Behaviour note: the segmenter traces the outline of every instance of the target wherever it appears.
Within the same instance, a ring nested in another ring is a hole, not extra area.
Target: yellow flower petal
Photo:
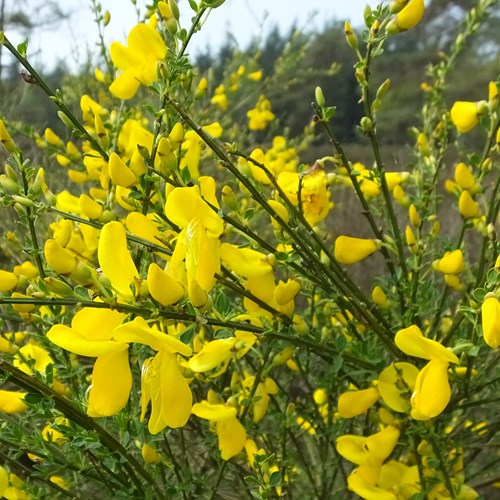
[[[18,282],[18,278],[14,273],[2,270],[0,270],[0,292],[4,292],[9,291],[13,289],[17,286]]]
[[[121,158],[117,154],[113,152],[109,158],[109,174],[111,179],[114,184],[127,188],[131,186],[137,182],[137,178],[133,171],[128,167],[125,164]]]
[[[464,190],[461,194],[459,200],[458,204],[460,213],[464,218],[476,218],[479,214],[479,206],[477,202],[473,199],[469,191]]]
[[[378,390],[372,387],[364,390],[348,391],[341,394],[338,400],[338,413],[341,418],[352,418],[364,413],[376,403],[380,396]]]
[[[347,480],[348,488],[361,498],[368,500],[397,500],[398,497],[393,493],[382,488],[376,485],[377,480],[370,477],[366,478],[365,468],[368,466],[361,466],[353,471],[349,476]]]
[[[299,281],[290,278],[287,282],[279,281],[275,289],[274,293],[274,297],[278,305],[282,306],[293,300],[300,291],[301,289],[301,285]]]
[[[235,418],[224,421],[220,421],[216,423],[216,431],[218,436],[219,448],[222,460],[227,460],[239,454],[243,449],[246,439],[246,432],[242,424]]]
[[[457,250],[451,251],[446,252],[444,256],[440,259],[435,261],[433,264],[433,268],[438,271],[444,274],[460,274],[464,269],[464,258],[462,250],[458,249]]]
[[[239,248],[238,246],[227,243],[223,243],[220,248],[221,261],[230,269],[238,275],[248,278],[257,278],[266,275],[272,271],[272,266],[266,254],[247,248]]]
[[[153,263],[149,266],[147,279],[149,292],[153,298],[163,306],[168,306],[176,303],[184,297],[184,289],[183,285],[159,267],[156,263]]]
[[[149,445],[148,444],[144,444],[142,448],[141,452],[143,459],[146,464],[154,464],[159,463],[163,460],[162,459],[161,455],[153,448]]]
[[[146,321],[142,317],[138,316],[132,321],[123,324],[115,329],[112,335],[115,340],[119,342],[134,343],[139,343],[147,345],[153,349],[158,351],[163,350],[169,353],[178,353],[184,356],[189,356],[193,353],[191,347],[172,336],[160,331],[156,328],[151,328]]]
[[[221,404],[211,404],[207,401],[202,401],[202,402],[194,404],[191,411],[192,413],[200,418],[211,421],[216,422],[222,422],[227,421],[236,417],[237,411],[235,407],[228,406]]]
[[[85,216],[92,220],[101,217],[103,209],[102,205],[101,205],[96,202],[89,196],[83,193],[80,197],[80,205],[81,209]]]
[[[152,407],[148,427],[150,434],[156,434],[166,427],[177,428],[184,426],[188,420],[191,412],[192,404],[192,394],[186,379],[182,376],[177,363],[176,355],[161,350],[157,355],[158,361],[157,376],[153,378],[151,385],[153,389],[151,401]]]
[[[71,324],[72,329],[80,333],[89,340],[109,340],[114,329],[126,318],[127,314],[119,312],[114,310],[86,307],[77,312],[73,318]]]
[[[188,365],[192,371],[200,373],[209,371],[223,363],[233,355],[233,349],[237,341],[237,338],[229,338],[225,339],[217,339],[205,344],[199,352],[189,360]]]
[[[16,392],[4,390],[0,390],[0,412],[11,414],[20,413],[27,410],[28,406],[24,402],[24,396],[27,394],[24,392]]]
[[[487,295],[481,307],[483,336],[484,340],[491,348],[496,349],[500,346],[500,302],[496,296],[492,295]]]
[[[99,356],[95,362],[92,374],[92,383],[90,391],[88,405],[88,414],[92,417],[101,417],[114,415],[124,408],[128,400],[132,386],[132,376],[129,364],[127,344],[117,344],[114,350],[104,355]]]
[[[479,123],[479,118],[477,108],[475,102],[470,102],[456,101],[451,110],[451,119],[455,126],[459,132],[464,133],[469,132],[473,128]]]
[[[450,400],[451,396],[451,389],[448,380],[448,362],[437,359],[432,359],[419,373],[416,382],[415,390],[411,400],[412,407],[411,416],[416,420],[427,420],[435,417],[444,411]]]
[[[397,14],[396,19],[396,24],[401,31],[410,29],[416,26],[421,20],[424,14],[425,7],[424,6],[424,0],[410,0],[406,6]]]
[[[56,240],[50,239],[45,242],[44,249],[45,257],[49,266],[56,272],[60,274],[69,274],[75,269],[77,261],[75,256],[65,248],[63,248]]]
[[[53,325],[47,334],[47,338],[53,343],[66,350],[82,356],[94,357],[103,356],[111,352],[115,351],[120,344],[118,342],[103,340],[89,340],[81,333],[64,325]],[[128,345],[122,344],[126,348]]]
[[[379,249],[381,243],[377,240],[356,238],[347,236],[340,236],[336,239],[335,244],[334,255],[338,262],[344,264],[354,264],[366,258]]]
[[[434,359],[438,359],[447,362],[458,363],[458,359],[455,354],[438,342],[424,337],[421,331],[415,324],[409,327],[398,331],[394,339],[397,347],[407,355],[429,360]]]
[[[102,228],[99,240],[98,251],[98,260],[103,273],[108,278],[115,289],[125,300],[133,300],[133,294],[131,290],[131,285],[135,284],[139,278],[137,270],[127,247],[126,234],[123,225],[118,222],[114,221],[108,223]]]
[[[455,181],[458,186],[464,190],[468,190],[473,188],[476,182],[476,180],[474,176],[470,170],[465,163],[461,162],[456,165],[454,175]]]

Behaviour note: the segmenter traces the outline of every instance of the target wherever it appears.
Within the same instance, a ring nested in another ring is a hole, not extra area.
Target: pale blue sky
[[[201,32],[195,35],[189,50],[193,54],[208,46],[215,51],[221,46],[228,31],[234,34],[242,48],[256,35],[265,35],[275,23],[285,32],[296,21],[298,27],[303,29],[322,28],[324,23],[334,18],[341,20],[349,19],[355,25],[362,25],[362,13],[367,1],[374,6],[379,2],[375,0],[226,0],[225,4],[212,12]],[[65,0],[63,8],[73,13],[69,20],[65,21],[57,31],[35,33],[30,40],[30,54],[36,54],[33,61],[38,67],[42,65],[49,69],[58,58],[65,61],[72,67],[76,66],[73,61],[85,62],[88,52],[95,52],[94,45],[97,35],[90,9],[90,0]],[[124,41],[127,33],[137,20],[133,5],[129,0],[101,0],[102,7],[111,11],[111,21],[106,30],[106,39],[108,43],[115,40]],[[178,0],[183,15],[184,27],[188,28],[192,13],[187,0]],[[21,40],[21,36],[7,33],[16,42]],[[147,2],[143,0],[137,0],[137,7],[144,6]]]

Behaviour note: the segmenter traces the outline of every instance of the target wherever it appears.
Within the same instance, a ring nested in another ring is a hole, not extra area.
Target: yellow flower
[[[470,170],[465,163],[461,162],[456,165],[454,175],[455,181],[458,186],[464,190],[469,190],[473,188],[476,183],[476,179]]]
[[[483,337],[487,345],[496,350],[500,345],[500,302],[495,294],[487,294],[481,307],[482,321]]]
[[[338,262],[344,264],[354,264],[368,257],[380,248],[381,244],[380,240],[364,239],[346,236],[340,236],[336,239],[335,244],[334,255]]]
[[[17,286],[18,282],[18,278],[14,273],[2,270],[0,270],[0,292],[4,292],[9,291],[13,289]]]
[[[351,462],[360,465],[364,464],[373,465],[381,464],[392,452],[398,441],[400,434],[399,430],[392,426],[387,426],[382,430],[368,437],[352,435],[345,435],[337,438],[336,445],[337,450],[340,455]]]
[[[137,182],[137,178],[133,171],[131,170],[115,152],[110,154],[109,163],[109,174],[111,181],[115,184],[126,188],[130,187]]]
[[[222,404],[210,404],[207,400],[193,405],[192,412],[194,415],[207,420],[215,424],[215,430],[218,437],[219,445],[222,460],[228,460],[238,454],[243,450],[246,440],[246,432],[244,428],[237,418],[237,410],[233,407],[226,406]]]
[[[0,141],[4,147],[8,152],[13,152],[16,148],[16,146],[11,137],[5,126],[5,125],[2,119],[0,119]]]
[[[387,27],[388,33],[397,33],[408,30],[416,26],[421,20],[424,14],[425,7],[424,4],[424,0],[410,0],[402,10],[397,14],[395,19],[391,21]]]
[[[324,219],[328,214],[332,205],[331,205],[326,172],[319,164],[314,164],[307,172],[300,174],[294,172],[284,171],[279,174],[277,181],[284,193],[293,205],[298,206],[300,197],[300,204],[305,218],[310,225],[315,225]]]
[[[294,299],[301,289],[301,285],[299,281],[294,279],[290,279],[285,282],[280,280],[274,291],[274,297],[277,304],[282,306],[288,303]]]
[[[156,79],[156,67],[157,61],[164,60],[167,53],[167,48],[159,33],[149,25],[140,23],[133,28],[130,32],[127,39],[127,47],[118,42],[111,43],[110,54],[114,65],[122,71],[109,87],[110,92],[120,99],[131,99],[136,93],[140,84],[147,85],[153,83]]]
[[[348,391],[341,394],[338,400],[338,415],[343,418],[352,418],[364,413],[376,403],[380,397],[378,390],[373,387],[364,390]]]
[[[271,103],[265,96],[261,95],[255,107],[247,112],[247,116],[249,120],[249,130],[262,130],[266,128],[269,122],[275,119],[275,115],[271,110]]]
[[[479,206],[477,202],[473,199],[469,191],[464,190],[461,194],[459,200],[458,204],[460,213],[464,218],[476,218],[480,213]]]
[[[161,455],[153,448],[149,445],[145,443],[142,447],[141,452],[143,459],[146,464],[154,464],[159,463],[163,460],[162,459]]]
[[[58,426],[65,427],[69,427],[69,423],[68,419],[61,417],[57,417],[53,422],[46,425],[41,431],[43,439],[46,441],[62,445],[67,439],[61,431],[61,430],[54,428]]]
[[[182,374],[179,368],[176,355],[173,351],[175,347],[170,352],[165,349],[159,350],[155,357],[145,360],[142,371],[141,384],[141,422],[144,418],[149,404],[151,402],[151,413],[149,418],[148,427],[149,432],[154,435],[162,431],[165,427],[178,428],[184,426],[189,418],[192,405],[192,394],[187,381]]]
[[[460,274],[464,269],[464,258],[462,250],[458,249],[457,250],[451,251],[446,252],[442,258],[434,261],[433,266],[434,269],[444,274]]]
[[[390,302],[386,294],[382,288],[378,285],[376,285],[373,289],[371,295],[373,301],[383,309],[386,309],[390,307]]]
[[[451,120],[459,132],[464,133],[468,132],[479,123],[479,115],[476,103],[472,102],[456,101],[451,110]]]
[[[92,374],[92,384],[89,395],[88,408],[87,413],[93,417],[109,416],[117,413],[125,406],[128,400],[132,384],[132,377],[128,361],[128,344],[111,340],[113,330],[122,322],[126,315],[112,310],[102,309],[84,308],[74,316],[70,327],[59,324],[52,327],[47,334],[47,338],[53,343],[66,350],[82,356],[97,357]]]

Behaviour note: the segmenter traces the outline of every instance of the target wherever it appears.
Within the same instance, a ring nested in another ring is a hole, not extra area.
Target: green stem
[[[455,491],[452,484],[450,476],[446,468],[446,465],[443,459],[443,454],[443,450],[439,448],[438,444],[431,433],[429,433],[428,438],[430,444],[433,450],[434,455],[438,461],[439,465],[439,469],[443,477],[443,479],[450,495],[453,499],[457,498]],[[446,453],[445,449],[444,453]]]
[[[347,352],[340,353],[331,346],[308,340],[301,337],[274,331],[265,328],[252,325],[246,322],[226,321],[185,313],[180,313],[164,310],[150,310],[143,307],[117,303],[111,304],[103,302],[88,301],[75,298],[54,298],[50,299],[24,298],[0,297],[0,304],[26,304],[56,306],[88,307],[92,308],[109,309],[136,315],[150,317],[160,317],[182,322],[206,324],[217,327],[222,327],[250,332],[256,334],[261,340],[272,339],[284,340],[291,344],[307,348],[326,359],[331,360],[340,355],[349,363],[362,368],[375,371],[376,366]]]

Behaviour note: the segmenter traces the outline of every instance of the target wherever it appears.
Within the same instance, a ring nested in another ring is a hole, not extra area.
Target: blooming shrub
[[[370,73],[387,40],[417,26],[425,13],[423,0],[400,0],[366,9],[363,42],[346,22],[346,41],[357,58],[354,69],[364,114],[357,128],[372,147],[373,165],[364,165],[349,157],[331,127],[336,110],[316,87],[313,124],[301,138],[290,139],[282,129],[263,90],[266,77],[255,61],[238,61],[220,82],[198,73],[186,56],[187,45],[209,8],[223,8],[223,1],[189,2],[194,15],[189,31],[180,26],[177,3],[156,1],[124,43],[114,42],[109,49],[111,68],[97,70],[94,84],[79,100],[77,113],[61,91],[53,92],[30,64],[23,47],[15,48],[3,33],[0,40],[59,110],[69,141],[49,129],[33,138],[44,155],[43,167],[25,155],[11,124],[0,119],[0,140],[8,156],[0,179],[2,207],[12,225],[1,241],[6,258],[0,274],[1,333],[0,448],[0,494],[6,498],[91,497],[100,498],[274,498],[301,494],[311,498],[346,498],[349,491],[366,500],[476,498],[498,484],[498,348],[500,344],[500,260],[498,247],[500,118],[498,77],[484,91],[484,101],[447,103],[442,95],[452,65],[495,1],[482,0],[470,11],[450,52],[428,68],[425,105],[414,129],[413,157],[403,172],[390,167],[382,156],[377,133],[377,113],[391,93],[389,79],[374,89]],[[352,224],[347,235],[334,232],[336,192],[349,189],[372,234],[367,237]],[[308,146],[312,130],[332,145],[331,154],[309,165],[301,163],[299,152]],[[373,282],[355,282],[351,270],[379,254],[382,258]],[[450,205],[460,226],[459,235],[442,234],[439,219],[442,204]],[[482,151],[469,151],[462,135],[477,127],[485,140]],[[232,121],[228,109],[246,104],[245,122]],[[446,153],[455,145],[458,156],[451,171]],[[66,182],[45,173],[55,164]],[[256,132],[270,138],[256,144]]]

